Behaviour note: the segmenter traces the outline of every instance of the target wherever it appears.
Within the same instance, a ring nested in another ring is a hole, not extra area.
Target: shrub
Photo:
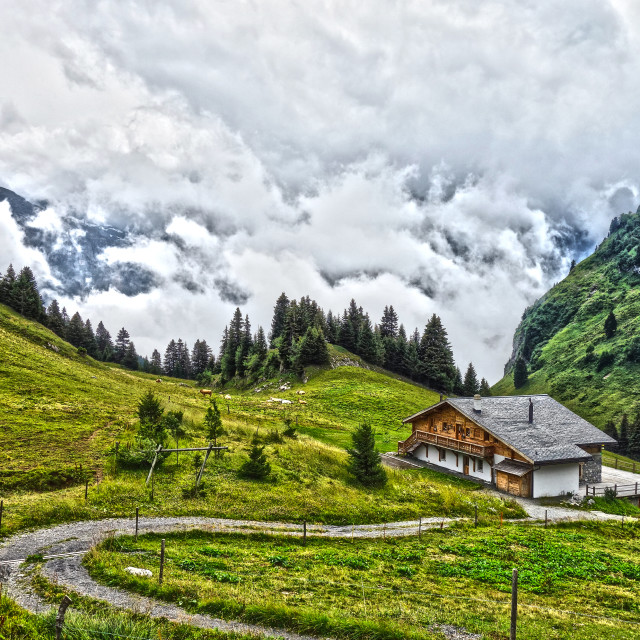
[[[598,372],[611,365],[615,362],[615,353],[607,351],[603,351],[600,355],[598,360],[597,367]]]
[[[239,471],[240,477],[259,480],[265,479],[271,473],[271,467],[264,452],[264,446],[259,446],[254,439],[249,455],[249,460],[242,465]]]

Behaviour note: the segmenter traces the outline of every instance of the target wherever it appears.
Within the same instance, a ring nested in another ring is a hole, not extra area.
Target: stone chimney
[[[534,410],[533,403],[531,398],[529,398],[529,412],[528,421],[531,425],[533,422],[533,416]]]
[[[482,400],[480,395],[479,394],[475,394],[473,398],[473,411],[476,413],[481,413],[482,405]]]
[[[439,402],[442,402],[444,398],[444,396],[441,392],[439,399]]]

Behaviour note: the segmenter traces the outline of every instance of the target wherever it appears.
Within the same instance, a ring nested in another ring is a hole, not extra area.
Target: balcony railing
[[[417,430],[411,434],[407,440],[398,442],[398,453],[406,453],[414,448],[416,444],[421,443],[433,444],[436,446],[466,453],[485,458],[493,455],[493,446],[485,446],[462,440],[458,440],[437,434],[424,431]]]

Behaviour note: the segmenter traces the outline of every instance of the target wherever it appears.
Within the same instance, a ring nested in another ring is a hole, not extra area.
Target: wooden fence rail
[[[618,459],[617,457],[612,459],[607,457],[603,454],[602,461],[603,465],[617,469],[626,470],[633,472],[633,473],[640,472],[640,462],[634,462],[622,460]]]
[[[604,487],[599,487],[586,485],[586,496],[604,496],[607,490],[612,489],[617,497],[635,497],[640,496],[640,483],[634,483],[636,484],[620,485],[616,484]]]

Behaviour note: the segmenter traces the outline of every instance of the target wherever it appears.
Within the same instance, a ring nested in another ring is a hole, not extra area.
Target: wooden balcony
[[[473,443],[466,440],[459,440],[434,433],[417,430],[411,434],[407,440],[398,442],[398,453],[406,453],[412,451],[415,447],[421,443],[430,444],[447,449],[453,450],[484,458],[489,457],[493,455],[493,445],[485,446]]]

